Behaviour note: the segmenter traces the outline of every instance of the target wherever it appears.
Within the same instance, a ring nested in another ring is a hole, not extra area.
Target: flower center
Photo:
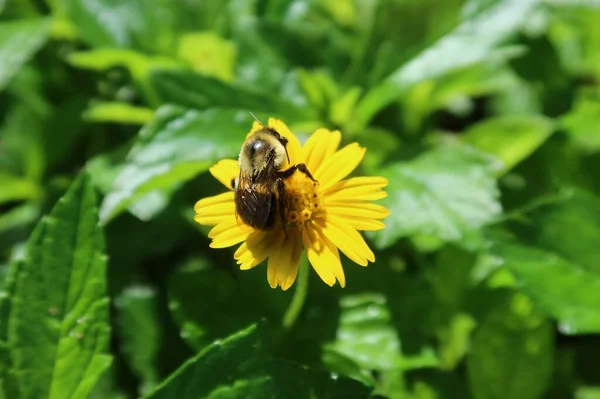
[[[322,212],[323,208],[323,200],[318,189],[318,182],[314,182],[301,172],[297,172],[285,181],[286,193],[286,223],[301,228],[305,224],[316,217],[318,213]]]

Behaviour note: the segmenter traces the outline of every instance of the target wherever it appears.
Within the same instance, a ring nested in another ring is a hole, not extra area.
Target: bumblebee
[[[304,163],[295,164],[284,170],[286,158],[289,164],[289,156],[287,152],[287,146],[288,140],[274,129],[261,124],[261,128],[246,138],[240,152],[238,161],[240,169],[240,173],[231,183],[234,193],[234,199],[237,215],[244,223],[257,229],[266,230],[273,226],[277,212],[281,219],[285,234],[286,200],[286,194],[285,179],[293,175],[296,171],[300,171],[312,180],[316,182]]]

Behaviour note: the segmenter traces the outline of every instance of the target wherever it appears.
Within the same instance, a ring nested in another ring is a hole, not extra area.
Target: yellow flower
[[[202,199],[195,204],[195,220],[200,224],[214,226],[209,233],[212,248],[225,248],[241,243],[234,256],[243,271],[251,269],[268,258],[267,273],[268,282],[272,288],[280,287],[285,291],[293,284],[297,276],[302,250],[306,250],[309,262],[323,281],[331,287],[337,281],[344,288],[345,280],[338,249],[354,262],[362,266],[375,261],[375,256],[357,230],[380,230],[386,226],[380,221],[390,214],[385,207],[370,202],[386,197],[387,193],[381,189],[389,183],[383,177],[354,177],[344,180],[361,162],[366,151],[355,142],[338,150],[341,139],[341,132],[319,129],[310,136],[303,148],[298,139],[282,121],[271,118],[267,124],[289,140],[287,148],[291,164],[304,163],[318,183],[314,182],[298,171],[285,181],[286,191],[290,196],[286,211],[286,235],[279,220],[270,230],[258,230],[244,224],[236,216],[233,191]],[[231,190],[230,181],[239,174],[238,161],[227,159],[219,162],[210,169],[211,174]],[[255,122],[249,135],[262,127]]]

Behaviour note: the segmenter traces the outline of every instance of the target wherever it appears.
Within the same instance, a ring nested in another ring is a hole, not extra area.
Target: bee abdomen
[[[252,227],[259,229],[266,229],[272,226],[275,219],[275,207],[276,201],[273,194],[269,192],[262,192],[255,190],[246,189],[237,191],[234,199],[237,213],[244,223]]]

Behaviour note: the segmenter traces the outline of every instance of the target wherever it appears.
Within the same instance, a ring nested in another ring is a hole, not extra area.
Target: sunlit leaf
[[[178,58],[187,62],[195,72],[208,76],[212,76],[227,82],[232,81],[234,76],[237,54],[237,49],[234,43],[224,39],[212,32],[197,32],[185,34],[179,38],[177,52]]]
[[[0,90],[2,90],[13,76],[17,73],[24,63],[28,61],[44,44],[48,37],[50,25],[48,19],[33,19],[29,20],[25,20],[6,22],[0,22]]]
[[[600,274],[588,271],[580,265],[569,261],[550,252],[517,244],[497,243],[492,250],[501,260],[503,265],[509,269],[516,277],[519,283],[518,288],[529,295],[543,311],[557,320],[562,334],[573,334],[596,333],[600,331],[600,297],[598,293],[600,289]]]
[[[501,206],[498,200],[499,193],[494,176],[498,167],[492,159],[474,150],[456,145],[450,145],[427,152],[412,161],[390,165],[382,173],[390,182],[386,189],[388,197],[381,202],[390,209],[391,215],[385,220],[386,228],[376,234],[376,242],[381,247],[388,247],[401,237],[421,234],[434,236],[444,241],[457,242],[461,245],[471,247],[481,242],[481,227],[495,219],[501,213]]]
[[[138,107],[125,103],[112,102],[108,103],[92,103],[82,116],[86,120],[92,122],[104,122],[141,125],[150,121],[153,115],[152,110],[142,107]]]
[[[10,201],[17,201],[31,199],[39,195],[39,188],[32,182],[22,178],[15,177],[8,174],[4,174],[0,172],[0,185],[2,188],[0,191],[0,204]]]
[[[30,238],[24,258],[13,263],[10,270],[8,283],[0,310],[2,350],[2,369],[3,386],[8,398],[86,398],[100,376],[111,363],[111,356],[107,354],[109,337],[108,312],[108,302],[105,285],[106,261],[103,232],[99,226],[95,195],[88,178],[84,173],[73,185],[48,216],[41,220]]]
[[[408,88],[417,83],[425,80],[438,78],[452,71],[482,62],[509,56],[501,47],[502,42],[515,33],[523,26],[538,0],[499,1],[480,12],[469,15],[455,30],[442,38],[390,75],[379,85],[374,88],[359,102],[353,122],[356,129],[364,127],[378,111],[400,97]]]
[[[578,100],[571,111],[560,119],[561,124],[570,136],[581,146],[590,152],[595,152],[600,151],[600,130],[598,127],[600,124],[600,99],[589,99],[583,98]]]
[[[465,132],[464,141],[485,153],[493,155],[502,161],[503,167],[498,173],[503,174],[528,156],[540,146],[550,135],[553,131],[553,124],[550,119],[539,116],[509,116],[505,117],[491,118],[472,126]]]
[[[402,367],[401,346],[397,335],[390,323],[390,316],[385,304],[385,296],[375,295],[349,296],[341,299],[341,310],[340,323],[337,333],[337,339],[330,345],[340,353],[353,360],[358,364],[367,369],[381,370],[398,369]]]
[[[113,0],[56,0],[51,2],[54,7],[55,14],[60,17],[64,24],[69,24],[79,37],[87,44],[96,47],[106,47],[139,48],[147,50],[167,50],[174,40],[173,31],[176,25],[174,8],[172,3],[167,0],[152,0],[120,2]]]
[[[251,125],[251,116],[243,111],[220,109],[211,109],[202,112],[167,106],[157,111],[155,118],[140,131],[138,141],[131,150],[123,167],[114,181],[112,189],[106,196],[101,206],[100,215],[101,221],[105,223],[146,195],[157,191],[169,195],[177,185],[186,181],[205,171],[220,159],[235,157]],[[151,218],[164,204],[143,215],[147,219]]]

